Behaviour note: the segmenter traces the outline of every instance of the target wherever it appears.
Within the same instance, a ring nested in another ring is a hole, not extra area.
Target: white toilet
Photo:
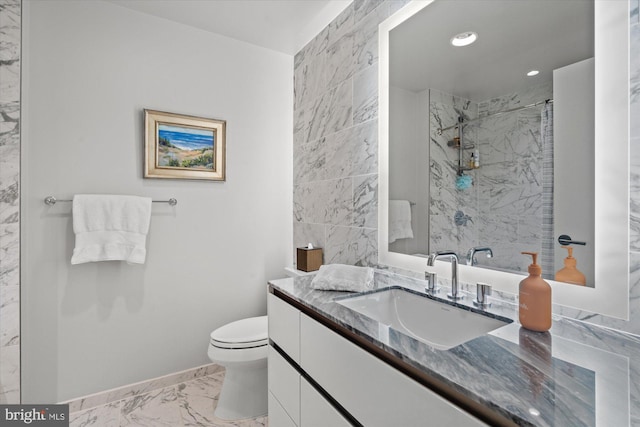
[[[227,324],[215,330],[211,334],[208,356],[213,362],[225,367],[226,371],[222,388],[214,416],[224,420],[234,420],[262,416],[267,414],[268,391],[267,386],[268,325],[267,316],[262,316],[244,319]]]

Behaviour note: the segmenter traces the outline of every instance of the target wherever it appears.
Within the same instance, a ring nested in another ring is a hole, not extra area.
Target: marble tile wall
[[[487,245],[496,249],[490,264],[500,268],[516,271],[526,271],[527,261],[513,256],[514,252],[529,251],[541,252],[542,242],[542,166],[541,113],[542,106],[487,118],[472,125],[477,128],[477,137],[481,167],[478,171],[478,244]],[[510,94],[479,103],[479,116],[487,116],[495,113],[545,100],[553,97],[552,83],[547,83],[530,87],[518,93]]]
[[[446,130],[440,136],[436,130],[457,124],[458,117],[463,117],[465,122],[478,117],[478,104],[472,101],[441,92],[431,88],[429,92],[430,166],[430,200],[429,204],[430,224],[430,238],[429,247],[433,250],[453,250],[463,257],[469,248],[478,245],[478,228],[476,224],[478,216],[478,180],[481,169],[464,172],[473,179],[473,186],[459,191],[456,186],[459,150],[448,145],[460,134],[456,129]],[[475,146],[477,142],[477,126],[464,126],[462,138],[463,146]],[[457,225],[453,217],[459,210],[469,219],[462,225]],[[465,149],[463,153],[463,162],[468,161],[473,150]]]
[[[360,265],[374,265],[377,261],[377,134],[378,24],[405,4],[407,0],[355,0],[346,9],[295,56],[294,67],[294,147],[293,242],[294,248],[311,243],[324,248],[324,262]]]
[[[20,164],[20,65],[21,43],[21,0],[0,0],[0,403],[20,403],[20,284],[19,280],[20,224],[19,204]]]
[[[540,108],[529,109],[484,119],[465,126],[463,134],[463,145],[473,145],[480,153],[480,168],[464,172],[473,179],[472,187],[459,191],[455,186],[458,151],[447,145],[458,132],[452,129],[438,136],[437,128],[452,126],[460,115],[467,121],[553,97],[551,83],[531,87],[520,93],[513,93],[478,103],[446,94],[436,90],[430,90],[431,168],[432,172],[430,209],[431,233],[430,247],[440,250],[445,249],[455,250],[463,258],[470,247],[481,245],[493,248],[494,256],[488,263],[496,267],[516,271],[522,270],[527,265],[512,255],[525,250],[541,252],[542,168],[542,149],[540,137]],[[454,215],[459,210],[470,219],[463,225],[455,224]],[[463,161],[468,161],[473,150],[464,150]]]

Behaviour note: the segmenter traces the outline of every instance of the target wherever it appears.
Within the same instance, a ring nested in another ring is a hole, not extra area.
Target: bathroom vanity
[[[437,349],[412,335],[411,328],[403,330],[359,313],[340,303],[353,294],[330,291],[314,291],[310,286],[313,275],[272,281],[269,285],[268,305],[269,321],[269,413],[271,426],[390,426],[432,425],[437,426],[527,425],[544,426],[628,426],[639,411],[635,402],[629,400],[630,362],[640,355],[640,344],[629,336],[556,317],[550,333],[539,334],[522,329],[516,321],[449,348]],[[424,294],[425,281],[377,270],[375,276],[375,289],[396,288]],[[514,302],[494,300],[486,312],[493,318],[518,318]],[[474,312],[471,294],[455,306]],[[451,307],[444,290],[434,299],[445,307]],[[431,328],[440,328],[444,325],[432,324]]]
[[[352,423],[364,425],[420,425],[427,419],[435,425],[476,426],[487,425],[395,369],[322,323],[284,300],[284,295],[275,290],[275,295],[270,293],[268,304],[271,318],[270,337],[272,344],[269,350],[269,410],[271,426],[348,426]]]

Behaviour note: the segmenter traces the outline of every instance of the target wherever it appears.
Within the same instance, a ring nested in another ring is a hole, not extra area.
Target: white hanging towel
[[[406,200],[389,200],[389,243],[392,243],[398,239],[414,238],[411,224],[411,209],[410,202]]]
[[[90,262],[118,260],[125,261],[129,263],[144,264],[146,256],[146,236],[149,230],[151,213],[151,198],[133,196],[111,195],[75,195],[73,199],[73,226],[76,237],[75,246],[71,260],[71,264],[78,264]]]

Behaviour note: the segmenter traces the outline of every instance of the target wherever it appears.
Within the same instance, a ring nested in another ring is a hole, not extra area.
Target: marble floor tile
[[[134,426],[147,427],[177,426],[194,427],[268,427],[268,416],[234,421],[221,420],[213,415],[215,410],[224,379],[224,371],[181,382],[176,385],[170,386],[89,409],[72,412],[70,416],[70,427],[91,427],[95,426],[116,427]]]
[[[168,387],[163,389],[147,393],[139,396],[135,396],[122,402],[121,417],[121,426],[159,427],[164,426],[170,427],[179,426],[183,426],[176,387]]]
[[[135,396],[144,394],[151,391],[171,386],[204,376],[205,376],[225,371],[222,366],[215,364],[209,364],[196,368],[190,369],[161,377],[133,384],[102,392],[65,402],[63,403],[68,403],[70,412],[75,412],[103,405]]]
[[[220,373],[181,384],[177,387],[180,401],[180,409],[183,421],[185,426],[207,426],[214,425],[215,418],[213,412],[218,400],[219,395],[224,377],[224,373]]]
[[[70,413],[69,426],[72,427],[120,427],[120,402],[115,402],[109,404],[93,408],[72,413]]]

